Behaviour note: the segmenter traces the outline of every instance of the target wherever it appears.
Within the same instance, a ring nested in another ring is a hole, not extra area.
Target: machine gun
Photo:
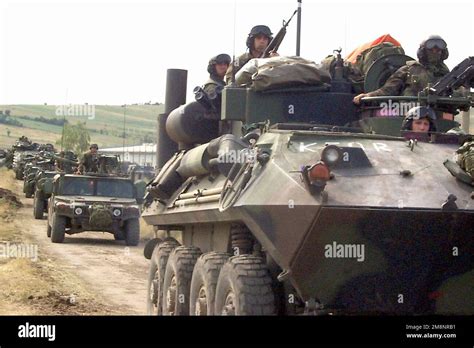
[[[271,50],[272,51],[276,52],[279,48],[279,47],[283,40],[286,34],[286,29],[289,24],[294,16],[298,11],[296,9],[288,21],[283,21],[283,25],[282,27],[277,34],[271,41],[267,47],[262,54],[260,58],[268,58],[270,54]]]
[[[452,94],[454,90],[464,85],[469,88],[474,88],[474,56],[470,56],[454,67],[452,71],[447,74],[443,77],[429,89],[428,93],[440,96],[448,96]]]

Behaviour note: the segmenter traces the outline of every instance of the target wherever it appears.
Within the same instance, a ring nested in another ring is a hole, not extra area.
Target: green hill
[[[91,142],[96,143],[101,147],[123,146],[124,111],[125,113],[125,145],[136,145],[145,142],[155,142],[156,136],[156,120],[158,115],[164,111],[164,105],[127,105],[126,107],[103,105],[87,109],[83,106],[83,112],[65,116],[60,113],[61,109],[54,105],[0,105],[0,113],[6,114],[9,109],[9,120],[15,120],[21,123],[22,127],[9,124],[0,124],[0,148],[10,147],[22,134],[28,137],[33,141],[40,143],[54,143],[61,138],[63,119],[70,124],[75,124],[79,122],[85,122],[91,137]],[[7,130],[11,131],[9,137]]]

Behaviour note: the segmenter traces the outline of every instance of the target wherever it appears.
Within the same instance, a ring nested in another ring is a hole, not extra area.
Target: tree
[[[90,141],[90,136],[88,131],[86,127],[85,128],[86,123],[79,122],[75,125],[71,125],[67,123],[64,124],[63,134],[61,139],[57,141],[57,145],[61,145],[64,151],[70,150],[77,154],[83,153],[88,149]]]

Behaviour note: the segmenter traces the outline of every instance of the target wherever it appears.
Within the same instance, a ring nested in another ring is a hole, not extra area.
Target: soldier
[[[430,132],[436,132],[436,127],[434,123],[436,119],[436,114],[434,110],[429,107],[423,106],[419,106],[412,108],[408,111],[404,120],[402,124],[402,130],[406,131],[419,132],[429,133]]]
[[[445,40],[437,35],[432,35],[421,43],[417,52],[418,61],[409,61],[403,66],[393,73],[382,87],[374,91],[357,95],[353,100],[356,105],[360,104],[360,98],[376,96],[396,96],[400,95],[409,96],[415,96],[426,87],[428,83],[434,83],[449,72],[449,68],[442,62],[447,59],[449,54]]]
[[[231,60],[230,56],[226,54],[220,54],[208,60],[209,62],[207,70],[210,74],[209,78],[206,82],[202,87],[205,92],[209,94],[213,94],[218,86],[224,87],[225,85],[224,79],[226,72],[229,67]]]
[[[227,71],[226,76],[226,82],[227,84],[231,82],[233,73],[233,67],[235,63],[235,73],[236,73],[249,61],[254,58],[260,58],[262,54],[265,50],[271,41],[273,37],[272,36],[273,34],[268,26],[262,25],[258,25],[253,27],[248,35],[246,42],[246,46],[248,47],[249,51],[239,56],[234,63],[230,65]],[[278,53],[274,52],[270,52],[270,57],[278,56]]]
[[[98,145],[96,144],[92,144],[89,151],[85,153],[84,154],[77,169],[77,174],[82,174],[86,172],[94,172],[94,173],[98,172],[98,163],[97,157]]]

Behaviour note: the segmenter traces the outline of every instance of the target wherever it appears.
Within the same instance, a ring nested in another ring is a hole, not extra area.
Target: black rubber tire
[[[34,199],[33,214],[35,219],[42,219],[45,208],[45,202],[42,198],[42,195],[37,191],[35,191]]]
[[[167,239],[156,246],[153,252],[148,276],[147,299],[147,313],[150,315],[160,315],[162,312],[162,292],[167,263],[169,256],[174,249],[180,245],[176,240]]]
[[[190,315],[199,315],[203,316],[208,315],[214,315],[214,309],[216,288],[219,275],[221,269],[231,255],[221,252],[211,252],[201,255],[197,261],[193,271],[190,289]]]
[[[127,246],[136,246],[139,244],[140,238],[140,226],[139,219],[130,219],[125,221],[124,225],[125,241]]]
[[[120,241],[125,240],[125,236],[124,231],[117,231],[112,235],[114,235],[114,239]]]
[[[51,241],[54,243],[61,243],[64,241],[65,235],[66,221],[66,217],[60,215],[54,214],[53,217],[51,232]]]
[[[162,311],[163,315],[175,315],[184,316],[189,315],[189,303],[190,285],[194,266],[201,253],[200,249],[196,247],[190,247],[180,246],[173,250],[169,257],[164,278],[162,300]]]
[[[219,276],[216,290],[215,311],[215,315],[276,315],[275,298],[272,288],[272,281],[267,267],[262,258],[251,255],[232,256],[222,268]]]
[[[52,229],[49,223],[49,220],[47,223],[47,237],[50,238],[51,238],[51,233]]]
[[[32,189],[27,186],[25,188],[25,197],[28,198],[32,198],[34,193],[34,189]]]
[[[145,243],[145,244],[143,252],[145,258],[151,260],[152,255],[157,245],[163,242],[163,240],[159,238],[154,238]]]

